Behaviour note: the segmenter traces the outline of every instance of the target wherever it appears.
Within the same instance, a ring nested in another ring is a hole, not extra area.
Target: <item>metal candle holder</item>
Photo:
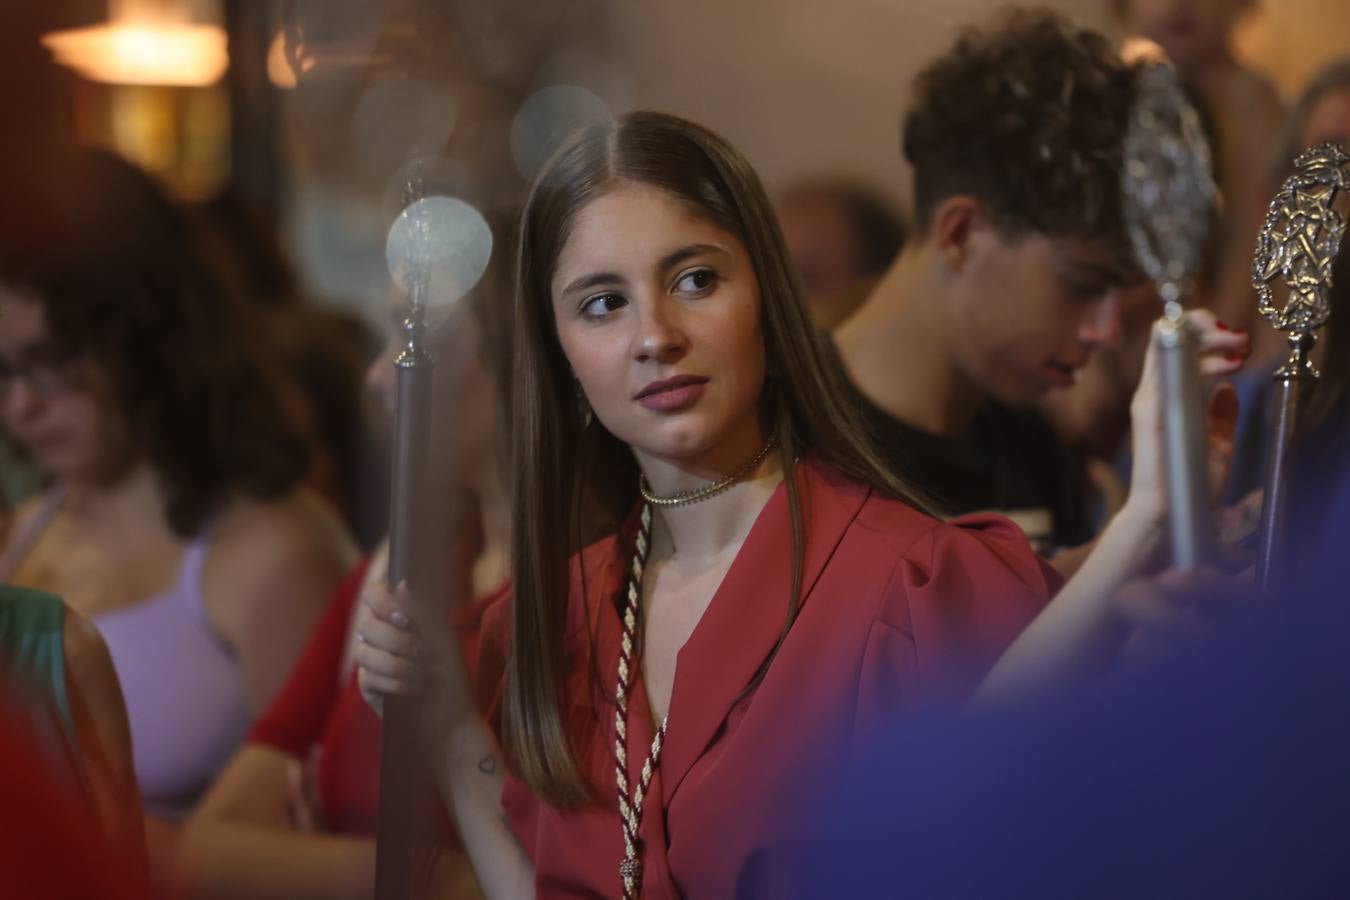
[[[1295,169],[1272,200],[1257,242],[1251,278],[1258,295],[1258,310],[1278,330],[1287,332],[1292,354],[1274,374],[1276,392],[1271,443],[1260,524],[1260,551],[1257,574],[1261,586],[1269,586],[1275,580],[1281,560],[1287,502],[1287,474],[1300,394],[1319,377],[1309,358],[1318,338],[1316,332],[1331,318],[1328,292],[1332,284],[1332,270],[1345,230],[1345,218],[1333,207],[1339,197],[1350,189],[1350,156],[1339,146],[1327,144],[1304,151],[1295,161]],[[1274,282],[1279,277],[1289,290],[1283,304],[1275,296]]]
[[[1208,518],[1203,399],[1195,355],[1195,338],[1184,318],[1183,299],[1192,289],[1202,261],[1217,202],[1209,148],[1195,110],[1187,98],[1174,69],[1166,63],[1150,63],[1137,75],[1136,96],[1124,145],[1125,162],[1122,183],[1126,223],[1137,260],[1156,287],[1165,307],[1156,339],[1163,377],[1165,460],[1173,564],[1181,568],[1193,568],[1205,558],[1212,541]]]

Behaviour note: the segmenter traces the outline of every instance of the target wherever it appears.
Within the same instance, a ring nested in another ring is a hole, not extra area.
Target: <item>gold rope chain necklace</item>
[[[691,489],[664,496],[654,494],[644,472],[639,477],[639,492],[646,503],[659,507],[672,507],[686,505],[701,501],[722,493],[740,481],[758,467],[777,444],[777,434],[769,439],[755,456],[744,465],[721,479],[698,488]]]

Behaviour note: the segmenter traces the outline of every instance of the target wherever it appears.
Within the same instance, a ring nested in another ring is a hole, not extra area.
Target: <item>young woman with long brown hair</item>
[[[513,588],[487,614],[474,684],[447,635],[411,597],[371,589],[364,600],[374,611],[356,655],[367,696],[432,690],[425,720],[442,787],[488,896],[733,896],[755,851],[784,836],[805,787],[881,724],[935,702],[962,702],[1047,601],[1052,579],[1013,524],[992,515],[944,524],[928,512],[920,495],[881,464],[843,398],[841,373],[813,329],[763,189],[745,160],[719,137],[671,115],[636,113],[583,132],[559,152],[538,180],[521,220],[515,330]],[[1084,567],[1087,603],[1139,567],[1151,547],[1158,513],[1136,506],[1100,542],[1112,564]],[[582,549],[582,511],[608,509],[616,533]]]

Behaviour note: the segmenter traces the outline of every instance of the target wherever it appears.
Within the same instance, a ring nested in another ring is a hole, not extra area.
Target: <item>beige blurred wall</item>
[[[990,0],[613,0],[612,42],[625,69],[621,90],[610,93],[617,108],[652,106],[686,115],[719,130],[745,152],[773,190],[794,176],[826,170],[856,174],[897,199],[905,193],[905,177],[898,146],[899,120],[908,82],[925,61],[948,44],[957,24],[987,16],[1001,4]],[[1242,34],[1242,52],[1272,73],[1291,93],[1312,68],[1336,52],[1350,52],[1350,0],[1264,0],[1264,7]],[[1049,4],[1096,28],[1109,28],[1108,0],[1063,0]]]
[[[747,154],[772,191],[804,172],[841,171],[863,178],[897,200],[907,191],[899,147],[899,120],[909,81],[925,61],[950,42],[958,24],[986,16],[1001,4],[985,0],[679,0],[675,2],[619,0],[613,4],[613,45],[626,66],[626,92],[619,105],[655,107],[685,115],[722,133]],[[1100,28],[1106,23],[1105,0],[1072,0],[1050,4]]]
[[[1350,0],[1265,0],[1239,31],[1234,42],[1240,57],[1267,72],[1276,82],[1286,99],[1293,101],[1305,82],[1330,60],[1350,54]]]

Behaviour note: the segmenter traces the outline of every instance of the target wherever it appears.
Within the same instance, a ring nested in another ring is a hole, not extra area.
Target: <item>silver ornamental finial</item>
[[[1210,149],[1195,109],[1189,101],[1173,66],[1153,61],[1140,70],[1136,82],[1136,95],[1124,144],[1123,186],[1126,224],[1138,262],[1157,287],[1171,319],[1181,315],[1180,300],[1191,287],[1203,263],[1206,242],[1215,217],[1218,194],[1212,174]]]
[[[1184,316],[1183,298],[1190,292],[1201,268],[1217,201],[1208,146],[1195,109],[1189,102],[1174,69],[1165,63],[1149,63],[1138,73],[1129,126],[1124,143],[1123,199],[1125,219],[1137,260],[1153,282],[1164,304],[1164,316],[1156,337],[1162,376],[1164,447],[1173,564],[1183,569],[1195,568],[1209,555],[1212,537],[1207,515],[1208,504],[1202,424],[1204,413],[1195,352],[1195,337]]]
[[[1338,146],[1326,144],[1306,150],[1295,160],[1295,169],[1273,199],[1257,241],[1251,280],[1258,294],[1258,309],[1276,329],[1290,333],[1291,340],[1314,333],[1330,316],[1328,293],[1332,283],[1332,269],[1346,227],[1344,218],[1334,205],[1340,195],[1350,189],[1350,156]],[[1288,288],[1288,296],[1281,306],[1272,285],[1279,276]]]
[[[428,192],[423,161],[418,157],[407,168],[402,185],[403,207],[392,224],[385,245],[386,262],[392,281],[401,288],[407,302],[408,314],[404,327],[405,335],[411,335],[415,326],[434,310],[448,307],[469,294],[485,275],[493,250],[493,237],[491,229],[481,213],[465,200],[445,194]]]
[[[427,360],[423,340],[426,328],[425,319],[431,265],[429,247],[430,228],[425,211],[425,188],[421,158],[415,158],[408,172],[403,191],[403,208],[399,218],[405,220],[403,227],[405,236],[401,250],[401,265],[402,287],[408,306],[402,325],[404,346],[395,361],[396,366],[405,367],[419,365]]]
[[[1292,562],[1285,552],[1288,493],[1287,478],[1292,462],[1300,397],[1318,376],[1310,358],[1317,341],[1317,330],[1329,320],[1333,270],[1345,230],[1345,219],[1336,206],[1350,187],[1350,157],[1341,147],[1326,144],[1302,152],[1294,162],[1294,169],[1272,201],[1258,238],[1252,266],[1252,282],[1258,294],[1258,309],[1277,330],[1287,332],[1291,355],[1273,375],[1276,388],[1267,472],[1260,526],[1261,545],[1257,571],[1259,584],[1268,588]],[[1276,278],[1283,281],[1288,290],[1283,303],[1276,297]]]
[[[403,215],[408,218],[408,242],[404,284],[405,296],[412,307],[415,315],[420,315],[427,300],[426,292],[431,264],[430,257],[430,226],[423,201],[426,197],[422,159],[416,158],[409,170],[404,191]]]

